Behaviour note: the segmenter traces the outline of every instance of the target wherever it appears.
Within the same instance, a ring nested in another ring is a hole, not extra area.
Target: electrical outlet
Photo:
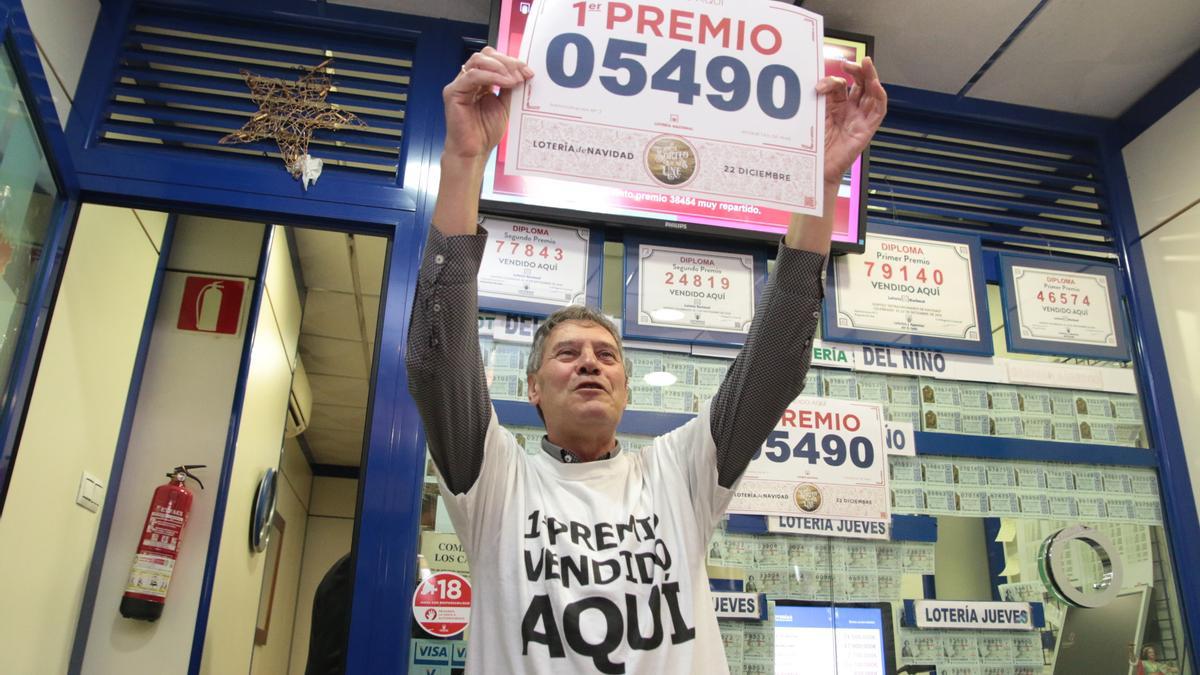
[[[98,511],[103,502],[104,486],[99,479],[85,471],[82,473],[76,499],[76,503],[87,510],[94,512]]]

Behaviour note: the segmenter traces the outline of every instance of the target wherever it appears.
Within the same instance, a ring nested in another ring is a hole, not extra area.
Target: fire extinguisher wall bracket
[[[192,469],[201,468],[206,468],[206,465],[200,464],[202,465],[184,465],[175,467],[172,471],[167,473],[166,477],[171,478],[175,478],[182,473],[182,477],[190,478],[198,484],[201,489],[204,489],[203,484],[199,477],[190,472]]]
[[[277,488],[277,473],[275,469],[269,467],[260,481],[255,499],[252,507],[250,527],[250,546],[253,552],[260,553],[265,551],[269,543],[271,524],[275,513]]]

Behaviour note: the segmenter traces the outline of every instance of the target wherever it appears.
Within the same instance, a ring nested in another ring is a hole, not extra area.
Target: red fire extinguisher
[[[185,486],[185,478],[194,479],[203,490],[203,483],[190,471],[206,465],[183,465],[166,474],[171,480],[156,489],[145,522],[120,607],[122,617],[154,622],[161,616],[181,541],[182,533],[188,519],[194,494]]]

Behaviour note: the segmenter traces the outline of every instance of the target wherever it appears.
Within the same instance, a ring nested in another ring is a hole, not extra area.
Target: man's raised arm
[[[847,62],[843,68],[855,81],[848,92],[842,78],[825,78],[817,85],[817,93],[826,96],[824,190],[824,213],[821,217],[794,215],[779,250],[775,268],[756,311],[745,345],[733,363],[711,404],[711,431],[717,450],[718,484],[728,489],[736,483],[789,403],[800,394],[811,360],[811,341],[818,323],[824,293],[822,275],[829,254],[838,187],[844,174],[867,146],[886,114],[887,97],[869,56],[861,66]]]
[[[468,491],[478,477],[482,465],[484,440],[491,416],[491,405],[478,343],[477,318],[477,275],[487,235],[478,229],[478,207],[484,164],[505,131],[510,89],[533,76],[525,65],[488,47],[471,57],[443,92],[446,122],[446,133],[437,200],[419,274],[409,331],[406,359],[410,391],[423,419],[430,453],[448,489],[459,495]]]

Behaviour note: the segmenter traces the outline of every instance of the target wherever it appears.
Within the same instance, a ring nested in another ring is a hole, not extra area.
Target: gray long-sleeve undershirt
[[[431,226],[419,275],[409,331],[406,360],[410,390],[424,422],[430,453],[450,492],[462,495],[473,486],[482,468],[484,441],[491,415],[491,404],[478,342],[477,276],[488,233],[447,237]],[[825,256],[780,246],[775,268],[759,303],[745,345],[729,369],[711,405],[711,431],[716,447],[719,485],[728,489],[737,481],[789,403],[801,393],[811,358],[811,341],[817,325],[823,293],[821,273],[825,266]]]

